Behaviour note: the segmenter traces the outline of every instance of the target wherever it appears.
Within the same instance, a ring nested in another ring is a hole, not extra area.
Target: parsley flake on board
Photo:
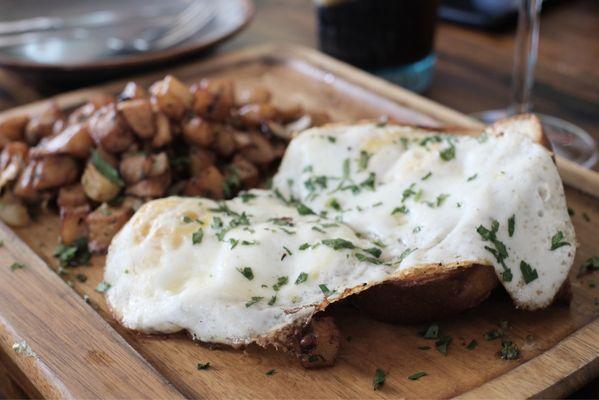
[[[494,329],[485,333],[483,336],[486,341],[490,341],[498,339],[502,337],[503,337],[503,332],[499,330],[495,329]]]
[[[298,276],[295,282],[296,285],[300,284],[304,282],[306,282],[307,278],[308,278],[308,274],[304,272],[301,272]]]
[[[197,363],[197,370],[207,370],[211,368],[211,366],[210,362],[205,362],[207,363]]]
[[[275,368],[270,370],[265,373],[265,375],[270,376],[274,375],[276,372]]]
[[[414,381],[419,379],[423,377],[428,375],[426,372],[422,371],[415,373],[409,376],[408,377],[409,380],[413,380]]]
[[[435,324],[431,324],[426,330],[422,331],[422,336],[426,339],[437,339],[439,334],[439,325]]]
[[[538,274],[536,269],[532,268],[529,264],[524,261],[520,261],[520,269],[522,273],[523,278],[526,284],[528,284],[538,278]]]
[[[91,163],[98,171],[102,175],[107,179],[113,183],[120,187],[124,187],[125,185],[124,181],[121,178],[117,169],[114,168],[111,164],[104,160],[98,151],[94,150],[91,155]]]
[[[590,222],[591,220],[590,216],[585,212],[583,212],[582,215],[583,219],[587,222]]]
[[[245,267],[243,268],[237,268],[237,269],[245,278],[249,280],[253,280],[254,276],[253,271],[251,267]]]
[[[263,299],[263,297],[259,296],[253,296],[255,297],[251,297],[250,301],[246,302],[245,307],[246,305],[246,309],[247,308],[257,303]]]
[[[448,348],[452,341],[452,337],[447,335],[441,337],[435,342],[435,346],[437,350],[438,351],[442,354],[446,356],[447,354]]]
[[[470,350],[474,350],[478,345],[478,342],[474,339],[472,339],[466,346],[466,348]]]
[[[21,263],[15,262],[13,262],[9,267],[12,272],[16,271],[16,270],[25,268],[25,265]]]
[[[377,390],[381,388],[384,384],[386,379],[387,373],[383,370],[379,368],[377,368],[374,375],[373,382],[373,390]]]
[[[61,267],[73,267],[88,264],[91,258],[91,254],[88,248],[88,243],[86,237],[82,237],[75,240],[71,245],[59,244],[55,250],[54,255],[59,261]]]
[[[429,346],[423,345],[425,346],[418,346],[418,349],[421,350],[429,350],[432,348]]]
[[[569,242],[564,241],[564,236],[562,231],[558,231],[551,239],[551,245],[550,250],[553,250],[552,251],[564,246],[570,246]]]
[[[579,271],[578,276],[579,277],[589,272],[599,270],[599,257],[597,256],[593,256],[586,260],[581,266]]]
[[[510,340],[506,338],[502,338],[501,347],[499,353],[499,358],[506,360],[514,360],[520,358],[520,351],[517,345]]]

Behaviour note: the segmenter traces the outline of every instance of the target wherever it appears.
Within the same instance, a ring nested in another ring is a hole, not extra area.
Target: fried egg
[[[148,333],[169,333],[185,330],[201,341],[239,346],[253,342],[274,343],[279,332],[308,322],[312,315],[331,303],[391,279],[401,277],[427,265],[440,264],[449,269],[479,264],[492,266],[516,305],[530,310],[548,306],[565,280],[575,253],[575,236],[567,211],[562,184],[550,153],[527,134],[528,126],[489,132],[477,137],[444,135],[408,127],[361,124],[350,126],[339,125],[308,130],[292,140],[270,190],[251,190],[230,201],[217,202],[207,199],[174,197],[152,201],[144,205],[113,239],[106,262],[105,279],[111,286],[106,295],[108,304],[123,326]]]

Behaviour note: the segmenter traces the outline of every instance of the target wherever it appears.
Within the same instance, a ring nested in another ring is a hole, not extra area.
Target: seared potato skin
[[[76,181],[79,175],[79,166],[73,158],[65,156],[45,157],[39,160],[31,160],[28,164],[17,182],[17,186],[21,186],[24,188],[29,188],[35,191],[39,191],[56,188],[70,184]]]
[[[499,283],[492,266],[474,265],[470,267],[459,268],[449,271],[442,271],[409,279],[389,281],[371,288],[353,297],[353,300],[358,307],[377,319],[385,322],[415,324],[448,317],[474,307],[485,300]]]
[[[146,99],[135,99],[118,103],[117,108],[122,114],[125,120],[133,132],[139,137],[143,139],[148,139],[154,136],[156,129],[153,110],[150,101]]]
[[[112,239],[125,224],[133,214],[133,209],[126,207],[122,207],[116,208],[103,205],[86,216],[86,223],[89,230],[89,247],[92,252],[99,253],[106,251]]]
[[[63,187],[60,188],[57,199],[57,205],[62,208],[69,207],[76,207],[88,204],[84,189],[80,183],[75,184]]]
[[[87,197],[98,202],[106,202],[111,200],[117,196],[121,189],[117,184],[111,181],[99,172],[97,168],[89,161],[86,166],[85,170],[81,179],[81,183]]]
[[[90,119],[88,123],[90,135],[96,144],[105,150],[110,153],[119,153],[124,151],[132,144],[134,139],[132,134],[127,125],[119,114],[114,104],[110,104],[99,109]]]
[[[197,114],[210,120],[221,121],[225,121],[231,116],[231,112],[235,105],[235,91],[234,84],[231,80],[221,79],[203,79],[197,84],[191,85],[191,91],[193,94],[193,111]]]
[[[181,119],[186,112],[192,107],[193,97],[188,87],[171,75],[167,75],[164,79],[153,84],[150,89],[152,103],[161,111],[169,117],[175,120]]]
[[[207,147],[211,146],[215,139],[216,135],[214,128],[211,124],[199,117],[192,117],[183,123],[182,127],[183,135],[189,143],[202,147]]]
[[[62,118],[62,114],[58,106],[55,102],[50,102],[43,111],[29,119],[25,129],[25,140],[30,145],[35,145],[43,138],[49,136],[53,133],[54,124]]]
[[[69,207],[61,207],[60,212],[60,220],[61,222],[60,231],[61,242],[68,245],[71,244],[81,237],[87,237],[88,233],[87,225],[85,220],[90,211],[90,206],[86,204],[84,205]]]
[[[189,196],[194,196],[209,197],[215,199],[224,199],[223,182],[223,176],[216,166],[209,166],[197,175],[191,178],[187,183],[184,189],[184,195]]]
[[[31,158],[38,158],[51,155],[69,155],[74,157],[83,159],[87,158],[90,154],[91,149],[94,144],[89,134],[88,128],[86,124],[79,123],[68,127],[60,133],[56,135],[42,139],[40,143],[35,147],[31,149],[30,154]]]
[[[26,115],[13,115],[15,116],[4,117],[0,122],[0,149],[6,145],[11,142],[18,141],[23,141],[25,133],[25,128],[29,121],[29,117]]]

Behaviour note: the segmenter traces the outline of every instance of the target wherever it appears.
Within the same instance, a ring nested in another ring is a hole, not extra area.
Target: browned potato
[[[96,144],[111,153],[119,153],[124,151],[133,143],[134,139],[133,135],[125,122],[118,112],[114,104],[110,104],[99,109],[94,114],[89,120],[89,131],[92,138]]]
[[[243,187],[246,189],[257,187],[260,182],[260,177],[258,169],[251,163],[239,154],[235,156],[231,165]]]
[[[66,156],[51,156],[36,160],[31,160],[30,164],[34,163],[35,167],[33,174],[33,179],[32,188],[36,190],[43,190],[61,187],[72,183],[76,181],[79,175],[79,167],[77,163],[73,158]]]
[[[104,94],[98,94],[91,97],[87,103],[81,106],[76,109],[68,116],[67,125],[86,122],[94,113],[95,111],[104,106],[114,102],[115,100],[112,96]]]
[[[310,369],[333,366],[336,360],[340,345],[340,333],[332,317],[327,317],[315,316],[302,334],[297,346],[297,354],[303,367]]]
[[[6,191],[0,200],[0,219],[10,226],[19,227],[27,226],[31,222],[29,214],[26,207],[19,198],[15,197],[12,193]]]
[[[60,219],[61,223],[60,228],[60,235],[62,243],[69,245],[71,244],[81,237],[87,237],[88,233],[87,225],[85,221],[90,211],[90,206],[86,204],[84,205],[69,207],[60,207]]]
[[[146,178],[151,170],[152,164],[152,160],[150,156],[143,154],[135,154],[133,155],[125,155],[119,165],[119,171],[124,181],[128,184],[134,184]]]
[[[223,188],[223,177],[220,171],[215,166],[210,166],[199,173],[199,175],[192,177],[187,183],[184,190],[184,194],[187,196],[198,196],[207,197],[215,199],[222,199],[224,195]]]
[[[248,104],[243,106],[238,110],[238,114],[240,121],[244,126],[251,127],[257,127],[264,122],[274,119],[277,115],[277,111],[273,105],[266,103],[260,103],[258,104]]]
[[[0,188],[4,187],[5,183],[15,180],[19,175],[25,166],[27,159],[28,151],[28,147],[25,143],[19,142],[11,142],[6,145],[0,154]]]
[[[171,172],[166,172],[161,175],[142,180],[127,188],[125,194],[143,198],[156,198],[164,196],[171,183]]]
[[[103,204],[86,217],[86,221],[89,232],[89,247],[92,252],[99,253],[106,251],[112,239],[125,224],[133,214],[133,210],[128,207],[110,207],[105,204]]]
[[[150,91],[152,95],[152,101],[157,107],[161,111],[171,118],[177,120],[181,119],[187,110],[191,109],[193,101],[193,97],[188,87],[171,75],[167,75],[163,80],[156,82],[151,86]]]
[[[204,79],[198,84],[194,84],[191,88],[194,98],[193,109],[195,113],[203,117],[213,120],[224,121],[230,117],[231,111],[235,106],[235,91],[233,81],[224,79],[218,79],[212,80]]]
[[[34,202],[38,200],[39,196],[39,192],[33,188],[33,184],[34,180],[37,161],[32,161],[27,164],[19,175],[15,185],[13,189],[13,193],[18,197],[27,201],[28,202]]]
[[[90,160],[87,164],[81,180],[82,186],[86,195],[93,200],[99,202],[104,202],[109,201],[116,197],[119,193],[121,188],[118,184],[110,180],[99,172]]]
[[[156,129],[153,110],[150,101],[146,99],[138,99],[134,100],[129,100],[118,103],[117,108],[122,114],[125,120],[134,133],[142,139],[149,139],[154,136]]]
[[[0,121],[0,149],[10,142],[17,141],[23,141],[24,139],[25,128],[30,118],[26,115],[16,115],[3,118]]]
[[[214,128],[211,124],[199,117],[193,117],[185,121],[182,126],[183,135],[186,140],[192,144],[203,147],[210,147],[214,141],[216,134]]]
[[[269,103],[272,97],[270,91],[266,87],[262,86],[255,86],[240,90],[237,96],[237,104],[243,105],[248,104],[257,103],[255,104],[265,103]]]
[[[79,123],[68,127],[63,131],[57,135],[45,138],[35,147],[31,149],[30,154],[31,158],[39,158],[50,155],[69,155],[78,158],[87,158],[94,143],[91,138],[86,124]]]
[[[87,198],[84,190],[81,184],[77,183],[72,185],[61,187],[59,191],[57,199],[57,203],[60,208],[71,208],[81,206],[87,204]]]
[[[35,145],[43,138],[49,136],[53,133],[53,127],[56,121],[62,119],[62,114],[56,102],[50,102],[40,113],[30,118],[25,129],[25,139],[29,145]]]
[[[191,176],[196,176],[200,175],[202,171],[209,167],[214,165],[216,161],[215,153],[201,148],[196,147],[192,147],[190,151],[190,159],[189,168]]]
[[[259,132],[251,132],[249,135],[250,143],[241,149],[241,153],[247,160],[256,165],[264,166],[267,165],[276,159],[275,151],[271,143]]]
[[[150,98],[145,88],[134,82],[128,82],[123,90],[119,96],[119,100],[121,101],[139,99],[145,99]]]
[[[171,142],[173,138],[173,134],[170,122],[165,114],[159,112],[155,115],[156,127],[156,132],[153,138],[151,143],[152,147],[157,148],[163,147]]]
[[[219,125],[215,127],[215,133],[216,137],[214,142],[213,147],[220,156],[228,157],[232,155],[236,149],[236,145],[234,135],[230,127],[223,125]]]

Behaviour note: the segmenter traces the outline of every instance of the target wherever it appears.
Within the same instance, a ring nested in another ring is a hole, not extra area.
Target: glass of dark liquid
[[[439,0],[315,0],[317,14],[319,43],[321,50],[334,57],[374,73],[413,91],[422,92],[430,85],[436,59],[434,53],[434,40]]]

